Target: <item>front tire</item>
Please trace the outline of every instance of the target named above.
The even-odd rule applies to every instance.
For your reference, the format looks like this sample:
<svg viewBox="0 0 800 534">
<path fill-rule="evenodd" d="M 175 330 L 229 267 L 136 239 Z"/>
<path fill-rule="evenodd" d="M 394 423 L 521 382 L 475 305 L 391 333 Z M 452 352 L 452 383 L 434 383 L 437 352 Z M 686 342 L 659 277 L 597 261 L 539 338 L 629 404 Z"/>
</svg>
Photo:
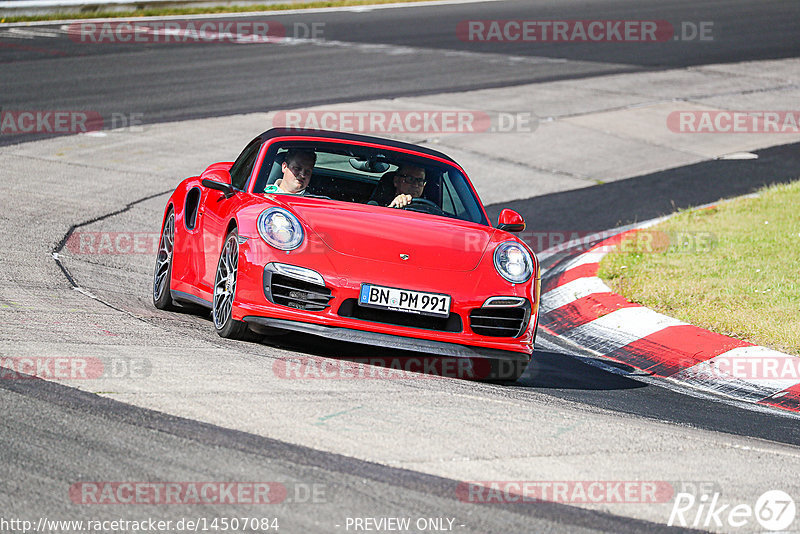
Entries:
<svg viewBox="0 0 800 534">
<path fill-rule="evenodd" d="M 212 313 L 213 322 L 217 333 L 223 338 L 236 339 L 244 339 L 252 337 L 246 323 L 232 318 L 232 311 L 238 273 L 239 245 L 237 232 L 235 228 L 227 236 L 223 245 L 215 276 Z"/>
</svg>

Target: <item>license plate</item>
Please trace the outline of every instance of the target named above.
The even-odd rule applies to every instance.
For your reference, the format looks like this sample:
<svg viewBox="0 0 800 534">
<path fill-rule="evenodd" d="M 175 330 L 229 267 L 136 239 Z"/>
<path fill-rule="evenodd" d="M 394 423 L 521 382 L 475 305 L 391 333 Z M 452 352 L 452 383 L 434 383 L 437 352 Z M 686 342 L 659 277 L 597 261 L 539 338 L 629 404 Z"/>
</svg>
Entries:
<svg viewBox="0 0 800 534">
<path fill-rule="evenodd" d="M 450 295 L 415 291 L 368 284 L 362 284 L 358 303 L 363 306 L 434 316 L 449 317 L 450 301 Z"/>
</svg>

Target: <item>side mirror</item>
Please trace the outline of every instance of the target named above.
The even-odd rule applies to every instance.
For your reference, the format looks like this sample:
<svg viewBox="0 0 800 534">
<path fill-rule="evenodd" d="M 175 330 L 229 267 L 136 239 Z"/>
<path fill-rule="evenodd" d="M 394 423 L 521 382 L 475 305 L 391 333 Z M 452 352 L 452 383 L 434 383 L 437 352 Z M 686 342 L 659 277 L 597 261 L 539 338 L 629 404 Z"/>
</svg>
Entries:
<svg viewBox="0 0 800 534">
<path fill-rule="evenodd" d="M 235 194 L 235 190 L 230 184 L 216 181 L 206 178 L 202 180 L 202 185 L 207 188 L 220 191 L 224 193 L 225 198 L 230 198 Z"/>
<path fill-rule="evenodd" d="M 509 232 L 520 232 L 524 230 L 526 226 L 523 217 L 515 211 L 510 209 L 504 209 L 500 212 L 497 228 Z"/>
<path fill-rule="evenodd" d="M 230 169 L 233 163 L 227 162 L 220 162 L 212 164 L 201 174 L 201 178 L 208 178 L 220 182 L 230 184 L 232 183 L 230 172 Z"/>
</svg>

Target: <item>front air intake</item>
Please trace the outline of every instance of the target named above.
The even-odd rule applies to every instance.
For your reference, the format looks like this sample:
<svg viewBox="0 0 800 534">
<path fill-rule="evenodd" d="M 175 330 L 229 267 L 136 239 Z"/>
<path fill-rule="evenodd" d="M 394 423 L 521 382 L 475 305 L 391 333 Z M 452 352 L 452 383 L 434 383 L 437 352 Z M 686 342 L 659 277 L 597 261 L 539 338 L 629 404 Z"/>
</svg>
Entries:
<svg viewBox="0 0 800 534">
<path fill-rule="evenodd" d="M 331 290 L 324 286 L 266 270 L 264 270 L 264 292 L 267 299 L 275 304 L 307 311 L 321 311 L 327 308 L 332 297 Z"/>
<path fill-rule="evenodd" d="M 524 303 L 512 306 L 498 305 L 487 305 L 472 310 L 469 316 L 471 329 L 477 334 L 492 337 L 518 337 L 525 331 L 530 315 L 530 304 L 525 300 Z"/>
</svg>

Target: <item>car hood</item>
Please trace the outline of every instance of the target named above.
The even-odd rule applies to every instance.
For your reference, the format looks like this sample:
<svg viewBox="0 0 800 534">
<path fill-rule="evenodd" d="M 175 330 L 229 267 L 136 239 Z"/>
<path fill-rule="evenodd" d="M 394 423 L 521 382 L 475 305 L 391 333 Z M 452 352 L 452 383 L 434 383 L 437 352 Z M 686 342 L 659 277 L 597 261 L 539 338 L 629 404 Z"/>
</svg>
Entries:
<svg viewBox="0 0 800 534">
<path fill-rule="evenodd" d="M 310 198 L 281 196 L 282 203 L 299 217 L 304 224 L 315 232 L 325 244 L 335 251 L 345 255 L 371 260 L 407 264 L 414 267 L 460 271 L 470 271 L 476 268 L 484 253 L 495 229 L 487 226 L 445 217 L 391 208 Z"/>
</svg>

